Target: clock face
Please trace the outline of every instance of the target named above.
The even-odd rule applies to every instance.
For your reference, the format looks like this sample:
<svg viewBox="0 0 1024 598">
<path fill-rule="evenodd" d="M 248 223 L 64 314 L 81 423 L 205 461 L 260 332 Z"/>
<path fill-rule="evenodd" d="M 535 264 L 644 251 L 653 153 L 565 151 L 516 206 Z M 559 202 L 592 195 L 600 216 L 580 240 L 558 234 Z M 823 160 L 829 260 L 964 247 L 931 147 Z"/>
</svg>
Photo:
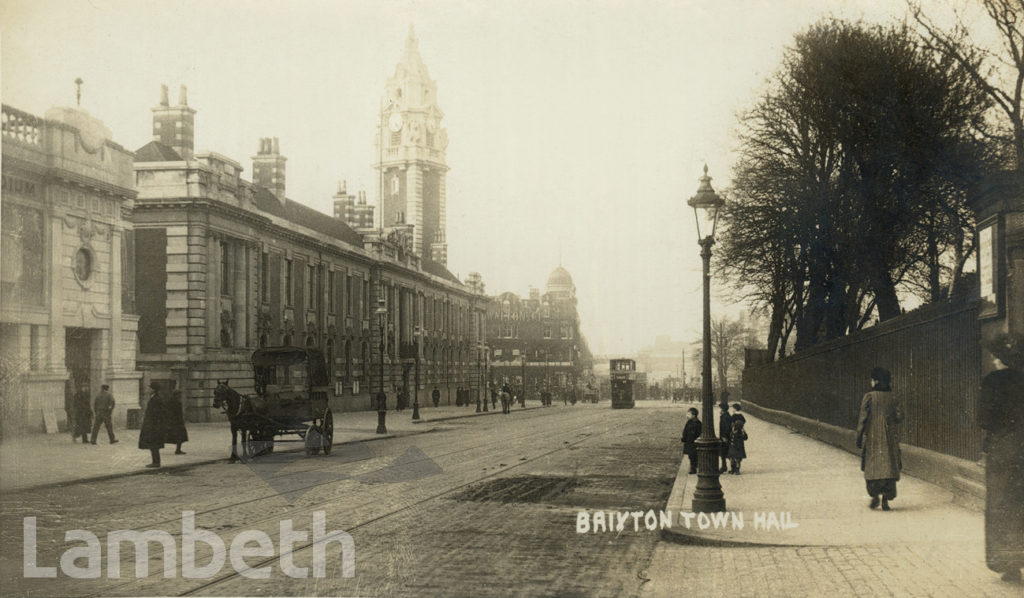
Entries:
<svg viewBox="0 0 1024 598">
<path fill-rule="evenodd" d="M 388 121 L 388 126 L 392 132 L 397 132 L 401 130 L 403 125 L 403 120 L 401 114 L 396 112 L 391 114 Z"/>
</svg>

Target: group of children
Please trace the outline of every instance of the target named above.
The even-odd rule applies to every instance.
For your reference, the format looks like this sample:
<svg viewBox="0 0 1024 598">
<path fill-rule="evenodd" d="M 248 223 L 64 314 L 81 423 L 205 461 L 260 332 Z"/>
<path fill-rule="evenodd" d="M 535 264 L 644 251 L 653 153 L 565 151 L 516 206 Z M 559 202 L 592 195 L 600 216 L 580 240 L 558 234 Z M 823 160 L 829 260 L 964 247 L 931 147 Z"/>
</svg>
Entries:
<svg viewBox="0 0 1024 598">
<path fill-rule="evenodd" d="M 726 401 L 719 405 L 721 412 L 719 422 L 719 455 L 721 459 L 720 473 L 740 474 L 740 464 L 746 456 L 745 449 L 745 442 L 749 437 L 744 429 L 745 423 L 745 418 L 741 412 L 741 406 L 738 402 L 732 405 L 733 413 L 729 414 L 729 405 Z M 684 427 L 681 440 L 684 446 L 684 452 L 689 458 L 691 475 L 697 473 L 697 463 L 696 442 L 701 434 L 701 423 L 698 417 L 699 413 L 697 409 L 690 407 L 687 413 L 687 421 Z"/>
</svg>

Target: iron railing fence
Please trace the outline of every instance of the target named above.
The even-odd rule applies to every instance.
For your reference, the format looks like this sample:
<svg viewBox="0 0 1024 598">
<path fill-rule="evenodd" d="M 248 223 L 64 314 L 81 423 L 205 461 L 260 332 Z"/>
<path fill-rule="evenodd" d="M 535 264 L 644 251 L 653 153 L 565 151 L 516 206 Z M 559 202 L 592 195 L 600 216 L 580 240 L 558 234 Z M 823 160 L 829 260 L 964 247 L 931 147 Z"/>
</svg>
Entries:
<svg viewBox="0 0 1024 598">
<path fill-rule="evenodd" d="M 856 429 L 861 398 L 870 388 L 870 371 L 876 365 L 889 369 L 893 376 L 893 390 L 901 395 L 906 416 L 901 432 L 901 442 L 972 461 L 980 459 L 983 433 L 976 425 L 976 411 L 981 375 L 980 331 L 977 304 L 943 303 L 927 306 L 840 339 L 827 342 L 771 363 L 749 367 L 743 373 L 743 396 L 754 403 L 848 429 Z"/>
</svg>

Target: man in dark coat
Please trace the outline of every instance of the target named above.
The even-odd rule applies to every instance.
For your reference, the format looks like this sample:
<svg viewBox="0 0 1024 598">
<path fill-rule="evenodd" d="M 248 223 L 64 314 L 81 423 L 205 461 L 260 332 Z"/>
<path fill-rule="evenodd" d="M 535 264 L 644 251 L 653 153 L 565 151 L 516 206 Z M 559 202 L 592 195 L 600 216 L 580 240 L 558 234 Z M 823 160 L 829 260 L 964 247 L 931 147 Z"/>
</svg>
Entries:
<svg viewBox="0 0 1024 598">
<path fill-rule="evenodd" d="M 166 404 L 160 392 L 159 385 L 155 380 L 149 384 L 152 392 L 145 409 L 139 435 L 138 448 L 151 451 L 152 462 L 145 467 L 159 468 L 161 464 L 159 451 L 164 445 L 166 434 Z"/>
<path fill-rule="evenodd" d="M 729 412 L 729 404 L 724 401 L 720 404 L 719 431 L 719 437 L 720 441 L 719 454 L 721 461 L 719 473 L 725 473 L 729 468 L 729 462 L 728 458 L 729 448 L 729 443 L 733 419 Z"/>
<path fill-rule="evenodd" d="M 978 408 L 978 424 L 985 430 L 986 476 L 985 539 L 987 565 L 992 570 L 1002 574 L 1003 581 L 1021 583 L 1021 570 L 1024 565 L 1024 336 L 999 335 L 987 347 L 993 358 L 994 369 L 983 378 Z"/>
<path fill-rule="evenodd" d="M 91 430 L 92 416 L 92 409 L 87 385 L 82 384 L 73 397 L 72 409 L 74 418 L 74 437 L 81 437 L 84 445 L 89 443 L 89 434 Z"/>
<path fill-rule="evenodd" d="M 181 444 L 188 441 L 188 434 L 185 425 L 183 410 L 181 399 L 182 394 L 180 390 L 176 390 L 172 392 L 170 399 L 166 403 L 166 421 L 165 419 L 166 431 L 164 441 L 169 444 L 176 444 L 175 454 L 183 455 L 185 452 L 181 450 Z"/>
<path fill-rule="evenodd" d="M 439 389 L 435 386 L 432 392 L 432 400 L 435 408 L 439 406 L 440 398 L 440 393 Z"/>
<path fill-rule="evenodd" d="M 91 438 L 91 444 L 96 445 L 99 431 L 101 425 L 105 424 L 110 444 L 113 444 L 118 442 L 114 435 L 112 427 L 112 413 L 114 409 L 115 403 L 114 399 L 109 389 L 109 385 L 104 384 L 101 388 L 101 392 L 95 398 L 93 407 L 94 415 Z"/>
<path fill-rule="evenodd" d="M 698 417 L 699 413 L 696 408 L 689 408 L 687 412 L 687 421 L 684 427 L 681 440 L 684 446 L 684 454 L 688 456 L 690 464 L 689 474 L 693 474 L 697 473 L 697 455 L 695 442 L 698 440 L 701 434 L 701 423 Z"/>
</svg>

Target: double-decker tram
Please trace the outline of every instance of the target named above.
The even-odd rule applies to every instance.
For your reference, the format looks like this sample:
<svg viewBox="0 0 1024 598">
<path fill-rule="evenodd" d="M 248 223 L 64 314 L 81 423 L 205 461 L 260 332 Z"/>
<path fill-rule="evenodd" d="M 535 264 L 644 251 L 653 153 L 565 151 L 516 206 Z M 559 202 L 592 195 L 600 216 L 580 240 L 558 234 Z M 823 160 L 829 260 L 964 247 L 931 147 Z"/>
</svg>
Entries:
<svg viewBox="0 0 1024 598">
<path fill-rule="evenodd" d="M 636 365 L 633 359 L 611 359 L 609 369 L 611 392 L 611 405 L 613 409 L 634 408 L 633 388 L 636 378 Z"/>
</svg>

